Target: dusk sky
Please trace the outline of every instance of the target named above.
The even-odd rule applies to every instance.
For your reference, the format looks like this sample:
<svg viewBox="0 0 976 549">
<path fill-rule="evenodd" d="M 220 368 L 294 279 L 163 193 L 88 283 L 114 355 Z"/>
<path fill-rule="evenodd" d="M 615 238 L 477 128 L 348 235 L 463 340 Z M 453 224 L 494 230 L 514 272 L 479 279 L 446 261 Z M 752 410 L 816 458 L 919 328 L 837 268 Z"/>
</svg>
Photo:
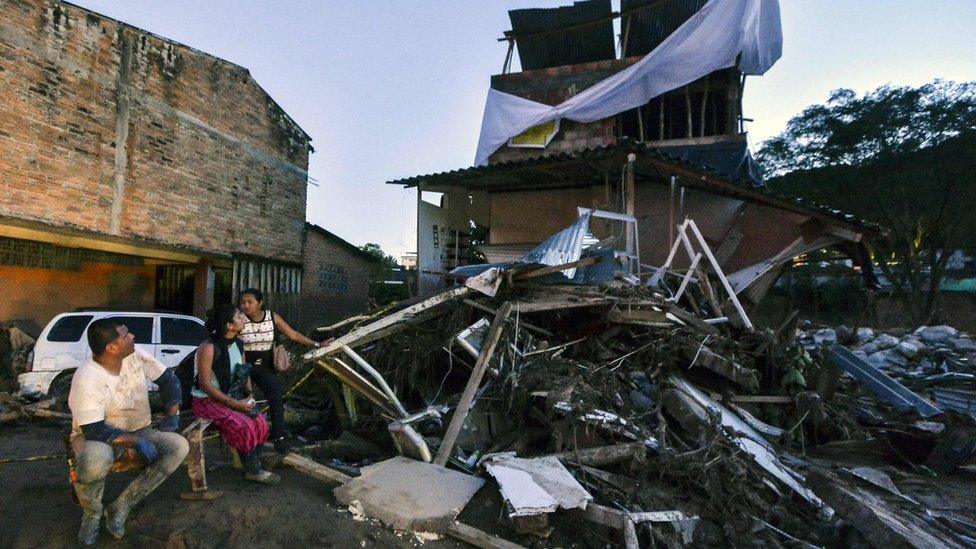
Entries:
<svg viewBox="0 0 976 549">
<path fill-rule="evenodd" d="M 308 219 L 357 245 L 374 242 L 393 255 L 415 250 L 415 191 L 383 184 L 393 179 L 472 166 L 490 76 L 501 71 L 507 46 L 495 40 L 510 28 L 507 9 L 569 5 L 571 0 L 558 2 L 501 0 L 425 1 L 364 1 L 76 0 L 77 4 L 246 67 L 265 90 L 312 137 L 315 150 L 309 165 Z M 845 86 L 861 93 L 884 84 L 919 85 L 936 78 L 963 81 L 976 80 L 976 49 L 973 45 L 973 30 L 976 26 L 976 0 L 782 0 L 784 55 L 766 75 L 747 79 L 744 106 L 753 147 L 781 130 L 789 118 L 811 104 L 825 101 L 830 90 Z"/>
</svg>

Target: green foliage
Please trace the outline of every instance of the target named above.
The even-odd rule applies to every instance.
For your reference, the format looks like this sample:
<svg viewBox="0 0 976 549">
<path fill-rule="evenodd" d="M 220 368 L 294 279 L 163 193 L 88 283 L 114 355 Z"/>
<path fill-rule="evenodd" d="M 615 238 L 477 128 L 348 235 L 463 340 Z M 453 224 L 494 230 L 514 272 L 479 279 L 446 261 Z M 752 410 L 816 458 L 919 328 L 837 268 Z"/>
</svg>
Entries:
<svg viewBox="0 0 976 549">
<path fill-rule="evenodd" d="M 835 90 L 826 104 L 811 106 L 790 121 L 783 133 L 763 143 L 758 156 L 768 174 L 779 176 L 767 181 L 770 190 L 826 204 L 879 224 L 884 233 L 867 244 L 892 293 L 900 299 L 912 324 L 930 322 L 937 313 L 941 281 L 949 255 L 956 249 L 972 249 L 976 239 L 976 176 L 968 166 L 976 151 L 976 82 L 959 84 L 937 80 L 917 88 L 883 86 L 859 98 L 850 90 Z"/>
<path fill-rule="evenodd" d="M 392 256 L 385 253 L 378 244 L 372 243 L 368 243 L 361 246 L 360 249 L 376 259 L 375 268 L 380 270 L 385 269 L 392 269 L 398 265 L 396 259 Z"/>
<path fill-rule="evenodd" d="M 838 89 L 833 91 L 825 104 L 811 106 L 790 120 L 783 132 L 763 143 L 757 157 L 768 176 L 782 175 L 791 171 L 842 165 L 855 166 L 877 158 L 908 153 L 938 144 L 961 133 L 976 129 L 976 82 L 958 83 L 936 80 L 919 88 L 883 86 L 859 98 L 851 89 Z"/>
<path fill-rule="evenodd" d="M 393 279 L 393 269 L 398 267 L 398 263 L 394 257 L 385 253 L 378 244 L 368 243 L 361 246 L 361 250 L 374 258 L 370 265 L 369 290 L 371 305 L 375 307 L 383 306 L 409 297 L 409 284 L 388 284 L 384 282 Z"/>
</svg>

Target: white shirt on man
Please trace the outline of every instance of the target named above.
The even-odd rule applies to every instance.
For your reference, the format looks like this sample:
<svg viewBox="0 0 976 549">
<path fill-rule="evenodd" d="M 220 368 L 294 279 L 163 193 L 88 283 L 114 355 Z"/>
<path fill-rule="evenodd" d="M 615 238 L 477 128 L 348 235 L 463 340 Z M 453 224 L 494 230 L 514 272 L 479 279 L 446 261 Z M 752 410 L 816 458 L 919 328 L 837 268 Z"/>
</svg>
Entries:
<svg viewBox="0 0 976 549">
<path fill-rule="evenodd" d="M 72 438 L 81 436 L 80 426 L 103 421 L 112 427 L 129 432 L 150 426 L 151 416 L 146 382 L 158 379 L 165 371 L 165 366 L 151 355 L 138 349 L 123 360 L 119 375 L 112 374 L 91 358 L 76 371 L 73 377 L 68 402 L 72 415 Z"/>
</svg>

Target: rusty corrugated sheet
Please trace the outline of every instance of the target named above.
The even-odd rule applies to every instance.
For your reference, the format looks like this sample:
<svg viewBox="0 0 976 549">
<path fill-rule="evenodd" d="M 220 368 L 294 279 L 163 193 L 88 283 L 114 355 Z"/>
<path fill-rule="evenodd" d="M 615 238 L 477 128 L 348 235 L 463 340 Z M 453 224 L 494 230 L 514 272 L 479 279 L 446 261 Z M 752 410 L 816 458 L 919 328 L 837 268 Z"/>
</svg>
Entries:
<svg viewBox="0 0 976 549">
<path fill-rule="evenodd" d="M 615 51 L 610 0 L 584 0 L 569 6 L 553 8 L 534 8 L 509 11 L 512 28 L 511 35 L 515 35 L 522 71 L 611 59 L 615 59 Z M 562 32 L 547 32 L 596 21 L 601 21 Z M 518 37 L 537 33 L 545 33 L 536 36 Z"/>
<path fill-rule="evenodd" d="M 621 14 L 628 14 L 621 17 L 621 33 L 626 36 L 626 45 L 623 56 L 647 55 L 682 24 L 703 7 L 707 0 L 621 0 Z"/>
<path fill-rule="evenodd" d="M 729 181 L 709 167 L 695 165 L 688 160 L 629 140 L 621 139 L 617 144 L 601 147 L 554 154 L 542 157 L 467 168 L 388 181 L 387 184 L 415 187 L 422 185 L 451 185 L 476 187 L 488 191 L 505 191 L 513 188 L 537 186 L 538 180 L 555 170 L 579 169 L 587 164 L 599 165 L 614 161 L 616 170 L 628 152 L 636 153 L 638 167 L 645 161 L 656 159 L 685 168 L 702 175 L 723 179 L 728 185 L 720 192 L 745 200 L 775 203 L 777 207 L 790 210 L 807 212 L 849 224 L 861 230 L 875 232 L 879 230 L 877 225 L 836 209 L 813 202 L 772 192 L 763 188 L 758 188 Z M 686 179 L 685 185 L 700 185 L 706 188 L 713 187 L 718 183 L 705 182 L 704 176 L 701 181 Z"/>
</svg>

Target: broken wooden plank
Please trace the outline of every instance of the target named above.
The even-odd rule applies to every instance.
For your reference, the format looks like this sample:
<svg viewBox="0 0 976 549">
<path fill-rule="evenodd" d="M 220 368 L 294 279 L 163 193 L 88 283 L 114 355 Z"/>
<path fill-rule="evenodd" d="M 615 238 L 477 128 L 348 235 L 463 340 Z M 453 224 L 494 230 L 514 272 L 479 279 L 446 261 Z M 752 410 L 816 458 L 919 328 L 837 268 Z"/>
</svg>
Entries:
<svg viewBox="0 0 976 549">
<path fill-rule="evenodd" d="M 68 413 L 60 412 L 42 408 L 31 409 L 28 413 L 32 417 L 36 417 L 56 419 L 66 420 L 68 421 L 72 420 L 72 415 Z M 24 406 L 23 410 L 28 410 L 29 406 Z"/>
<path fill-rule="evenodd" d="M 302 473 L 322 481 L 344 484 L 352 480 L 353 477 L 340 472 L 320 464 L 303 456 L 289 452 L 283 459 L 283 463 L 292 467 Z"/>
<path fill-rule="evenodd" d="M 421 313 L 456 298 L 466 295 L 472 291 L 465 287 L 458 287 L 436 295 L 424 301 L 397 312 L 381 318 L 376 321 L 365 326 L 361 326 L 338 338 L 325 347 L 316 349 L 303 355 L 303 360 L 310 360 L 339 352 L 344 345 L 351 348 L 361 346 L 380 337 L 378 334 L 389 335 L 396 324 L 408 320 Z"/>
<path fill-rule="evenodd" d="M 542 328 L 519 319 L 518 323 L 520 326 L 532 331 L 536 332 L 547 337 L 553 337 L 553 333 Z M 497 313 L 497 310 L 470 299 L 464 299 L 462 302 L 474 308 L 493 315 Z"/>
<path fill-rule="evenodd" d="M 629 521 L 627 513 L 608 507 L 593 503 L 590 503 L 586 508 L 580 511 L 581 516 L 585 519 L 601 525 L 616 529 L 623 529 L 625 521 Z"/>
<path fill-rule="evenodd" d="M 689 517 L 679 510 L 672 511 L 631 512 L 627 514 L 635 523 L 650 522 L 677 522 L 692 519 L 696 517 Z"/>
<path fill-rule="evenodd" d="M 739 316 L 744 323 L 745 327 L 751 331 L 755 330 L 747 314 L 739 301 L 735 292 L 731 286 L 720 265 L 714 256 L 710 248 L 693 220 L 687 219 L 688 228 L 691 228 L 706 256 L 712 265 L 713 270 L 718 277 L 735 308 Z"/>
<path fill-rule="evenodd" d="M 348 324 L 353 323 L 371 318 L 371 316 L 367 315 L 355 315 L 340 321 L 329 326 L 321 327 L 317 327 L 315 331 L 322 332 L 328 332 L 333 331 Z"/>
<path fill-rule="evenodd" d="M 501 335 L 506 320 L 513 308 L 511 302 L 505 302 L 499 308 L 483 341 L 482 350 L 480 354 L 446 431 L 434 463 L 442 466 L 446 464 L 453 451 L 454 444 L 473 402 L 475 393 L 480 385 Z"/>
<path fill-rule="evenodd" d="M 523 546 L 489 534 L 483 531 L 459 522 L 456 522 L 448 527 L 447 532 L 450 536 L 480 548 L 483 549 L 526 549 Z"/>
<path fill-rule="evenodd" d="M 576 464 L 594 467 L 598 467 L 631 461 L 647 452 L 643 442 L 633 442 L 621 444 L 584 449 L 560 453 L 552 455 L 561 461 L 568 464 Z"/>
<path fill-rule="evenodd" d="M 197 418 L 180 433 L 187 439 L 189 448 L 185 461 L 191 486 L 191 492 L 184 492 L 180 494 L 181 499 L 201 501 L 212 500 L 221 497 L 223 493 L 217 490 L 210 491 L 207 486 L 205 459 L 203 444 L 203 432 L 213 421 L 209 419 Z"/>
<path fill-rule="evenodd" d="M 395 415 L 386 396 L 382 391 L 374 386 L 357 372 L 340 360 L 332 358 L 318 360 L 317 364 L 334 376 L 345 386 L 355 389 L 358 393 L 377 406 L 391 417 Z"/>
<path fill-rule="evenodd" d="M 570 465 L 578 468 L 589 475 L 630 495 L 634 493 L 639 486 L 639 482 L 631 478 L 616 474 L 610 473 L 601 469 L 583 465 L 571 464 Z"/>
<path fill-rule="evenodd" d="M 951 534 L 943 531 L 936 523 L 926 521 L 922 516 L 887 501 L 873 492 L 847 484 L 834 474 L 826 471 L 812 471 L 807 476 L 807 481 L 817 495 L 834 508 L 841 518 L 864 535 L 873 547 L 946 547 L 950 548 L 963 547 Z"/>
<path fill-rule="evenodd" d="M 714 326 L 705 322 L 697 316 L 683 309 L 675 304 L 666 305 L 667 311 L 683 322 L 701 331 L 711 335 L 719 335 L 720 331 Z"/>
<path fill-rule="evenodd" d="M 741 366 L 734 361 L 717 354 L 704 345 L 687 345 L 683 349 L 686 358 L 695 366 L 700 366 L 736 383 L 745 388 L 755 391 L 759 389 L 759 382 L 755 371 Z"/>
<path fill-rule="evenodd" d="M 408 415 L 396 395 L 386 382 L 384 378 L 364 359 L 347 346 L 343 345 L 341 348 L 344 353 L 351 358 L 377 382 L 388 399 L 399 413 L 401 418 Z"/>
<path fill-rule="evenodd" d="M 732 402 L 739 403 L 775 404 L 794 404 L 794 398 L 789 396 L 771 395 L 731 395 L 728 400 Z"/>
<path fill-rule="evenodd" d="M 562 310 L 567 309 L 600 306 L 613 304 L 615 300 L 603 297 L 585 297 L 554 299 L 550 297 L 549 299 L 542 299 L 531 301 L 522 301 L 516 302 L 515 309 L 521 313 Z"/>
<path fill-rule="evenodd" d="M 615 323 L 657 327 L 669 327 L 673 325 L 672 321 L 668 318 L 667 313 L 662 311 L 650 310 L 631 310 L 611 309 L 607 314 L 608 321 Z"/>
<path fill-rule="evenodd" d="M 623 521 L 623 528 L 624 544 L 627 549 L 639 549 L 639 545 L 635 525 L 629 518 Z"/>
<path fill-rule="evenodd" d="M 773 477 L 787 486 L 813 506 L 826 518 L 832 515 L 833 511 L 799 480 L 799 475 L 780 461 L 773 447 L 754 429 L 730 410 L 726 408 L 680 377 L 673 375 L 668 378 L 669 384 L 675 388 L 666 390 L 662 394 L 662 402 L 668 414 L 677 419 L 684 429 L 698 437 L 711 436 L 714 432 L 715 427 L 712 422 L 712 417 L 717 414 L 724 432 L 745 452 L 751 455 L 755 463 Z"/>
</svg>

